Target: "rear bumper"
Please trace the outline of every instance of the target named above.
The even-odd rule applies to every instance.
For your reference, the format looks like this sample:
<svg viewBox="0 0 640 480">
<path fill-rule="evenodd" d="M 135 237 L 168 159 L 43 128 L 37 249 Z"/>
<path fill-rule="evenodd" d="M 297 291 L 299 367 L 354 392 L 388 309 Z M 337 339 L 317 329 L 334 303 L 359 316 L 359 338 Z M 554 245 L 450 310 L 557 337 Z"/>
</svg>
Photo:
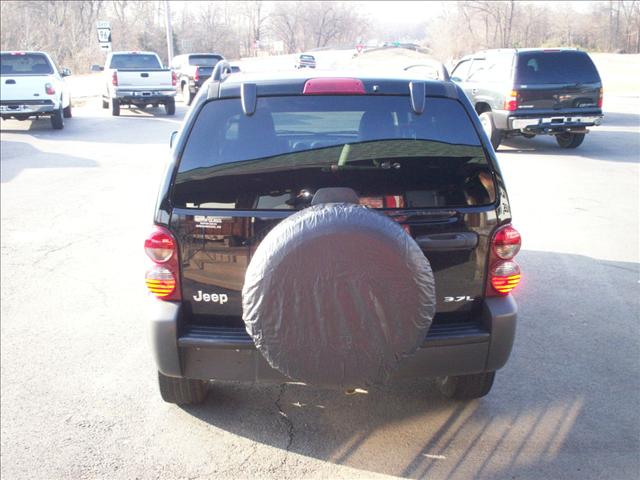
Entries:
<svg viewBox="0 0 640 480">
<path fill-rule="evenodd" d="M 527 133 L 546 134 L 551 134 L 572 131 L 583 131 L 587 128 L 602 124 L 603 114 L 599 112 L 591 112 L 587 113 L 575 112 L 547 112 L 536 114 L 515 114 L 511 112 L 503 111 L 494 111 L 494 121 L 497 128 L 502 130 L 519 131 Z"/>
<path fill-rule="evenodd" d="M 4 116 L 21 115 L 31 115 L 48 114 L 53 112 L 59 108 L 59 101 L 57 105 L 53 100 L 12 100 L 10 101 L 4 101 L 0 102 L 0 114 Z"/>
<path fill-rule="evenodd" d="M 140 102 L 149 101 L 159 101 L 168 99 L 176 96 L 176 89 L 162 89 L 136 90 L 123 88 L 114 90 L 113 94 L 113 98 L 116 98 L 122 101 Z"/>
<path fill-rule="evenodd" d="M 236 329 L 209 327 L 190 327 L 181 332 L 179 328 L 181 311 L 179 303 L 163 302 L 154 300 L 151 313 L 151 341 L 158 370 L 168 376 L 204 379 L 246 381 L 284 381 L 289 380 L 272 368 L 257 350 L 246 332 Z M 402 363 L 394 375 L 398 377 L 431 377 L 470 374 L 496 370 L 504 366 L 510 355 L 515 335 L 517 307 L 512 296 L 486 299 L 479 324 L 441 326 L 433 327 L 427 336 L 423 345 L 416 354 Z"/>
</svg>

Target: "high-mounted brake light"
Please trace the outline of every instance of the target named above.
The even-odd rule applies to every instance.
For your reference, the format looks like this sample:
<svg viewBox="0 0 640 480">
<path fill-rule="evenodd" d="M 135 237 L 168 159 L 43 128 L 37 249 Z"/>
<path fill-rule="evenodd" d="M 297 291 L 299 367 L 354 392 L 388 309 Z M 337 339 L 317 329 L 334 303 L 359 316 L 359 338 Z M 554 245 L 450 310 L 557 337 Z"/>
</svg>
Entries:
<svg viewBox="0 0 640 480">
<path fill-rule="evenodd" d="M 308 95 L 343 95 L 366 94 L 363 82 L 361 80 L 353 78 L 314 78 L 306 81 L 303 90 L 303 94 Z"/>
<path fill-rule="evenodd" d="M 194 81 L 198 82 L 200 78 L 199 71 L 199 67 L 196 67 L 194 77 Z"/>
<path fill-rule="evenodd" d="M 172 86 L 176 86 L 177 84 L 177 77 L 175 71 L 172 71 Z"/>
<path fill-rule="evenodd" d="M 22 56 L 22 55 L 26 55 L 26 52 L 11 52 L 11 55 Z"/>
<path fill-rule="evenodd" d="M 55 89 L 50 83 L 46 83 L 45 86 L 45 91 L 47 95 L 54 95 L 55 93 Z"/>
<path fill-rule="evenodd" d="M 145 282 L 149 291 L 162 300 L 173 301 L 177 301 L 181 300 L 181 294 L 179 282 L 180 276 L 177 243 L 169 230 L 163 227 L 155 226 L 152 232 L 146 240 L 144 245 L 145 251 L 149 258 L 153 261 L 153 265 L 146 273 L 145 278 Z"/>
<path fill-rule="evenodd" d="M 505 96 L 504 103 L 504 109 L 508 111 L 514 111 L 518 109 L 518 93 L 515 89 L 510 92 Z"/>
<path fill-rule="evenodd" d="M 489 259 L 489 277 L 486 288 L 486 296 L 499 296 L 506 295 L 512 291 L 519 283 L 521 279 L 521 272 L 519 266 L 513 259 L 519 251 L 521 246 L 521 237 L 518 231 L 509 224 L 507 224 L 497 229 L 492 238 Z"/>
<path fill-rule="evenodd" d="M 118 86 L 118 82 L 117 71 L 114 71 L 112 75 L 112 85 L 114 86 Z"/>
</svg>

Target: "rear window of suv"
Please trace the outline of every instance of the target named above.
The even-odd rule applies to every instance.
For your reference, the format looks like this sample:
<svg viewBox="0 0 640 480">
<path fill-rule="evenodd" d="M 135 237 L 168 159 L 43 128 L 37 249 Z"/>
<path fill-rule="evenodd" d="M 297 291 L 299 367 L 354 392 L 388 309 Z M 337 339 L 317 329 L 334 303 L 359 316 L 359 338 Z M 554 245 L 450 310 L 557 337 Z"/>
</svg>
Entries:
<svg viewBox="0 0 640 480">
<path fill-rule="evenodd" d="M 573 51 L 535 51 L 531 52 L 521 52 L 518 56 L 515 82 L 520 85 L 582 83 L 595 83 L 600 82 L 600 77 L 591 59 L 585 52 Z"/>
<path fill-rule="evenodd" d="M 53 67 L 45 55 L 38 53 L 2 53 L 0 57 L 0 74 L 5 75 L 48 75 L 53 74 Z"/>
<path fill-rule="evenodd" d="M 189 57 L 189 65 L 193 66 L 214 67 L 222 58 L 221 56 L 213 55 L 193 55 Z"/>
<path fill-rule="evenodd" d="M 408 96 L 304 96 L 259 98 L 255 115 L 244 116 L 239 99 L 224 99 L 206 103 L 194 124 L 182 155 L 173 187 L 173 204 L 179 207 L 225 209 L 290 210 L 306 207 L 316 190 L 325 187 L 348 187 L 355 190 L 363 204 L 373 208 L 416 208 L 491 204 L 495 201 L 495 189 L 490 167 L 472 122 L 459 102 L 445 98 L 427 98 L 425 113 L 418 115 L 412 112 Z"/>
</svg>

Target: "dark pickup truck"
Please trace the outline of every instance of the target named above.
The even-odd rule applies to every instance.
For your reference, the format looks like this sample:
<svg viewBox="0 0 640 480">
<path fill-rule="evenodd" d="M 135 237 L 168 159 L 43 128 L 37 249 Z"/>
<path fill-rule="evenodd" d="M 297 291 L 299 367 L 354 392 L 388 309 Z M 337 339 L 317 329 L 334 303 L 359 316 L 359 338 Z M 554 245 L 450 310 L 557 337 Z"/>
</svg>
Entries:
<svg viewBox="0 0 640 480">
<path fill-rule="evenodd" d="M 490 392 L 496 371 L 506 364 L 514 340 L 517 311 L 511 292 L 521 280 L 520 268 L 514 259 L 521 246 L 520 234 L 511 226 L 511 209 L 496 157 L 475 112 L 461 89 L 452 82 L 426 80 L 418 73 L 340 76 L 305 69 L 283 73 L 228 75 L 229 65 L 222 61 L 196 99 L 179 132 L 172 137 L 172 153 L 158 197 L 153 227 L 144 244 L 150 262 L 145 281 L 151 294 L 151 330 L 161 395 L 165 401 L 180 404 L 202 402 L 210 380 L 300 382 L 349 390 L 379 384 L 395 377 L 437 377 L 440 390 L 448 397 L 461 399 L 478 398 Z"/>
<path fill-rule="evenodd" d="M 178 86 L 185 104 L 190 105 L 194 97 L 203 83 L 210 77 L 216 64 L 225 58 L 221 55 L 212 53 L 194 53 L 179 55 L 173 58 L 171 65 L 178 78 Z"/>
<path fill-rule="evenodd" d="M 505 137 L 520 135 L 530 139 L 539 135 L 553 135 L 561 148 L 576 148 L 582 143 L 589 127 L 600 125 L 603 117 L 602 109 L 603 91 L 601 79 L 595 66 L 587 53 L 573 49 L 501 49 L 483 51 L 462 58 L 451 73 L 451 79 L 460 85 L 471 101 L 495 150 Z"/>
</svg>

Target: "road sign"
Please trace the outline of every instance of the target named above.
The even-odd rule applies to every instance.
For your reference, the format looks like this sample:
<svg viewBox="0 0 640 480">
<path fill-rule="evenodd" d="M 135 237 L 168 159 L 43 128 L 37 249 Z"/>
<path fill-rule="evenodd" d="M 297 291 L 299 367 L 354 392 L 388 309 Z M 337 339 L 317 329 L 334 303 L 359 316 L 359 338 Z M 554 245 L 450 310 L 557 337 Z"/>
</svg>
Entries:
<svg viewBox="0 0 640 480">
<path fill-rule="evenodd" d="M 111 29 L 109 21 L 99 21 L 96 23 L 97 29 L 98 39 L 99 45 L 101 50 L 111 50 Z"/>
<path fill-rule="evenodd" d="M 362 44 L 358 44 L 357 46 L 356 44 L 356 49 L 358 53 L 361 53 L 364 47 L 364 45 Z"/>
</svg>

